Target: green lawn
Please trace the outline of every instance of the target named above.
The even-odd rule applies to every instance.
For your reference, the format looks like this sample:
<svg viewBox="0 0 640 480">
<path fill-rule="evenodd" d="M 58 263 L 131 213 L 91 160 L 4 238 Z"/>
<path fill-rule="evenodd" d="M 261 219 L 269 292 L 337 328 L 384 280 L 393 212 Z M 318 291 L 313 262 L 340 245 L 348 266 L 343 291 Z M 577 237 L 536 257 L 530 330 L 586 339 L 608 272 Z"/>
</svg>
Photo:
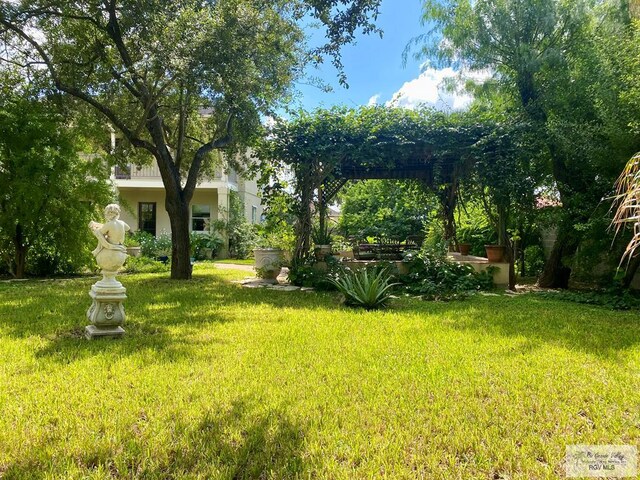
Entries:
<svg viewBox="0 0 640 480">
<path fill-rule="evenodd" d="M 254 265 L 256 261 L 252 258 L 248 258 L 250 259 L 230 259 L 214 260 L 214 263 L 228 264 L 249 265 Z"/>
<path fill-rule="evenodd" d="M 333 294 L 245 289 L 228 281 L 246 276 L 246 272 L 216 270 L 212 265 L 197 265 L 193 282 L 172 282 L 163 273 L 120 277 L 128 289 L 126 339 L 88 342 L 82 338 L 85 311 L 91 302 L 87 292 L 94 279 L 0 283 L 0 478 L 330 478 L 521 479 L 564 478 L 562 463 L 566 444 L 640 444 L 640 322 L 637 312 L 619 312 L 529 296 L 483 296 L 446 304 L 397 299 L 389 311 L 368 313 L 343 308 Z"/>
</svg>

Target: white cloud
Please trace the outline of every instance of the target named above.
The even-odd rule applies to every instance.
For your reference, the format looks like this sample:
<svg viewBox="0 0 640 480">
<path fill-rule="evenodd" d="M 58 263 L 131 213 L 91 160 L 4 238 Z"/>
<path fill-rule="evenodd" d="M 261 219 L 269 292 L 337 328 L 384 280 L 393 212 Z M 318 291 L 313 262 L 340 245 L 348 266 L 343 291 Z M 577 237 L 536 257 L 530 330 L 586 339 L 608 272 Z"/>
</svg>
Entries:
<svg viewBox="0 0 640 480">
<path fill-rule="evenodd" d="M 369 98 L 367 105 L 370 106 L 377 105 L 379 98 L 380 100 L 381 94 L 378 93 Z"/>
<path fill-rule="evenodd" d="M 464 80 L 471 79 L 478 82 L 485 81 L 491 76 L 490 72 L 459 73 L 451 68 L 437 69 L 428 67 L 417 78 L 405 83 L 392 97 L 385 105 L 412 109 L 424 104 L 431 106 L 439 110 L 447 111 L 462 110 L 469 106 L 473 99 L 472 95 L 464 91 L 463 86 Z M 457 84 L 454 90 L 449 90 L 445 84 L 453 80 Z"/>
</svg>

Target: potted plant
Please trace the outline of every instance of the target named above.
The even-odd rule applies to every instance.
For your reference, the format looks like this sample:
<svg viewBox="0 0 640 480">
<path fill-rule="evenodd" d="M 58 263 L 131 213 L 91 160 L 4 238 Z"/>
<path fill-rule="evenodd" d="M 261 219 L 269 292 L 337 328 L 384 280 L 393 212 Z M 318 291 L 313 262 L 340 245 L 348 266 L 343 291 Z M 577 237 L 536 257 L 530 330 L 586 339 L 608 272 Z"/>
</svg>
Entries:
<svg viewBox="0 0 640 480">
<path fill-rule="evenodd" d="M 126 246 L 126 251 L 127 255 L 134 257 L 141 257 L 141 247 L 139 242 L 134 238 L 130 236 L 126 236 L 124 242 L 125 248 Z"/>
<path fill-rule="evenodd" d="M 499 263 L 503 261 L 506 249 L 505 245 L 485 245 L 486 255 L 487 253 L 487 258 L 490 263 Z"/>
<path fill-rule="evenodd" d="M 458 250 L 461 255 L 466 256 L 470 254 L 471 244 L 467 235 L 465 235 L 466 231 L 459 237 L 458 242 Z"/>
<path fill-rule="evenodd" d="M 210 233 L 204 235 L 203 242 L 203 253 L 206 259 L 213 259 L 217 255 L 224 243 L 224 239 L 215 231 L 211 231 Z"/>
<path fill-rule="evenodd" d="M 460 254 L 463 256 L 466 256 L 470 254 L 471 244 L 469 243 L 464 242 L 458 244 Z"/>
<path fill-rule="evenodd" d="M 332 248 L 331 245 L 332 238 L 331 236 L 332 230 L 329 229 L 326 224 L 323 226 L 319 226 L 313 229 L 312 234 L 312 239 L 314 243 L 314 253 L 316 260 L 320 262 L 325 260 L 326 256 L 331 255 Z"/>
<path fill-rule="evenodd" d="M 258 277 L 269 280 L 275 280 L 280 272 L 284 262 L 284 251 L 281 247 L 283 244 L 283 239 L 276 234 L 269 234 L 259 239 L 256 248 L 254 248 L 255 269 Z"/>
</svg>

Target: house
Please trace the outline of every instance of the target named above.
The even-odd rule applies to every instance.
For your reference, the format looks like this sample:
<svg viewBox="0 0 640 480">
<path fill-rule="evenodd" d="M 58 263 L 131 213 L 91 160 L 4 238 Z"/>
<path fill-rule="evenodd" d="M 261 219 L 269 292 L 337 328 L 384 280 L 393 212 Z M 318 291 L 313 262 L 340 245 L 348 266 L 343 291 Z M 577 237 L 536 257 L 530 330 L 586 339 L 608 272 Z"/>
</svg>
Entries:
<svg viewBox="0 0 640 480">
<path fill-rule="evenodd" d="M 164 232 L 170 233 L 171 229 L 168 213 L 165 208 L 165 191 L 157 164 L 140 167 L 131 164 L 127 168 L 113 167 L 111 174 L 111 179 L 117 190 L 122 210 L 121 219 L 130 225 L 133 231 L 142 230 L 157 236 Z M 258 187 L 255 179 L 245 179 L 232 170 L 227 173 L 220 168 L 215 173 L 213 177 L 204 179 L 197 186 L 190 205 L 190 232 L 208 232 L 210 222 L 225 219 L 229 208 L 229 196 L 236 191 L 244 204 L 246 220 L 250 223 L 259 223 L 263 212 L 263 208 L 258 193 Z M 224 258 L 229 252 L 224 249 L 218 255 Z"/>
</svg>

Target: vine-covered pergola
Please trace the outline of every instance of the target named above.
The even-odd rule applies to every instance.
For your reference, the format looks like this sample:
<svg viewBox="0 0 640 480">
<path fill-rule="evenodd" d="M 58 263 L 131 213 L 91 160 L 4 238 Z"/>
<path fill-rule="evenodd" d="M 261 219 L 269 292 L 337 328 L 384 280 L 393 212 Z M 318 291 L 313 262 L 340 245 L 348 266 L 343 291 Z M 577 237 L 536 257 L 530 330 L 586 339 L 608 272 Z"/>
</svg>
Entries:
<svg viewBox="0 0 640 480">
<path fill-rule="evenodd" d="M 447 114 L 427 109 L 413 111 L 404 109 L 374 106 L 353 110 L 338 108 L 299 114 L 294 120 L 277 122 L 272 128 L 268 139 L 260 150 L 259 155 L 263 162 L 263 170 L 272 183 L 285 171 L 294 176 L 293 187 L 298 219 L 295 258 L 303 258 L 310 250 L 310 236 L 315 204 L 319 212 L 320 222 L 324 222 L 327 205 L 343 186 L 350 180 L 374 179 L 409 179 L 421 181 L 438 195 L 445 227 L 445 239 L 453 239 L 455 235 L 454 216 L 460 182 L 471 170 L 476 158 L 476 145 L 489 131 L 487 126 L 464 114 Z"/>
</svg>

